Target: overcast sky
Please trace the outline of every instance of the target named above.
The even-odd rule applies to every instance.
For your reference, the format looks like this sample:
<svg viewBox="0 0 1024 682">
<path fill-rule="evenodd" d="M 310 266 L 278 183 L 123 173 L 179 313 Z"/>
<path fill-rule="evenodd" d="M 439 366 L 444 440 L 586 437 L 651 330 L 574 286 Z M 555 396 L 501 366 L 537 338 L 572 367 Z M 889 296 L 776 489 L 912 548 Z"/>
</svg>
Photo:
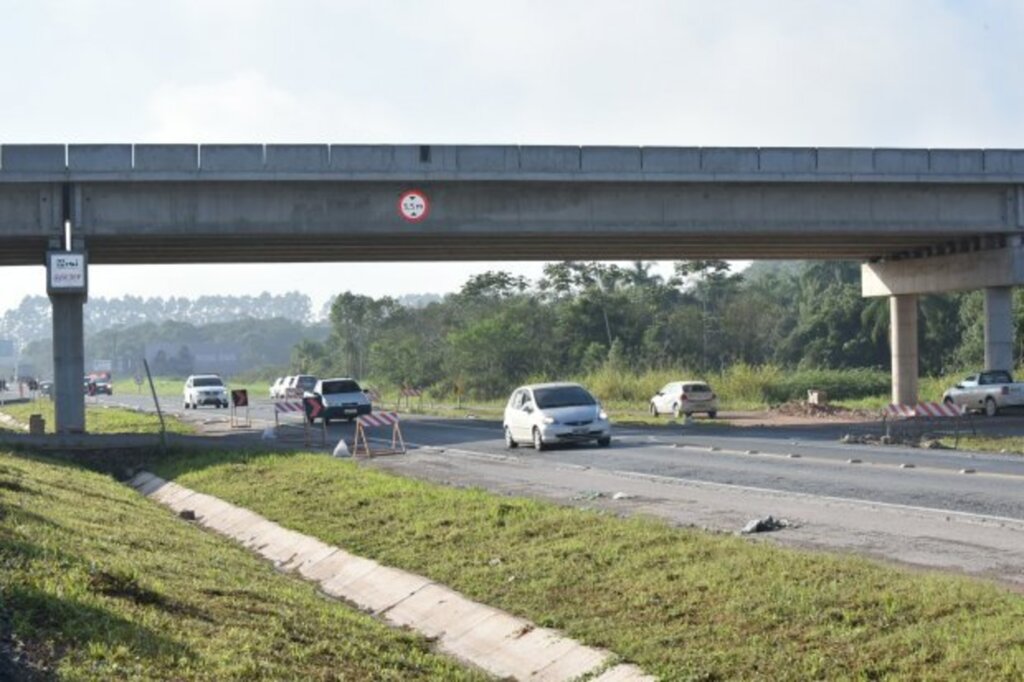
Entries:
<svg viewBox="0 0 1024 682">
<path fill-rule="evenodd" d="M 381 0 L 165 0 L 161 2 L 62 0 L 0 0 L 0 143 L 188 142 L 461 143 L 735 146 L 1024 147 L 1024 2 L 1017 0 L 867 0 L 848 2 L 757 0 L 584 0 L 404 2 Z M 308 291 L 316 304 L 345 288 L 372 295 L 454 291 L 471 272 L 500 267 L 536 277 L 540 264 L 369 264 L 95 267 L 90 272 L 92 296 Z M 0 268 L 0 312 L 45 289 L 43 268 Z"/>
</svg>

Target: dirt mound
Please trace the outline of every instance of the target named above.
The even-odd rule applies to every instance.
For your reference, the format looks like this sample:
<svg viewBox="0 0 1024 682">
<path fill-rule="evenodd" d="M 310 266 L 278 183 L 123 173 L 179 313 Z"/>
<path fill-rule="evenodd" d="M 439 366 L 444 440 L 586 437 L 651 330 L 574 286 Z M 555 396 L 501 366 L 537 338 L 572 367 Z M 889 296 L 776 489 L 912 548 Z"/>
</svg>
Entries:
<svg viewBox="0 0 1024 682">
<path fill-rule="evenodd" d="M 781 415 L 788 416 L 828 418 L 865 418 L 875 416 L 868 410 L 855 410 L 833 405 L 817 405 L 799 401 L 791 401 L 771 407 L 771 412 Z"/>
</svg>

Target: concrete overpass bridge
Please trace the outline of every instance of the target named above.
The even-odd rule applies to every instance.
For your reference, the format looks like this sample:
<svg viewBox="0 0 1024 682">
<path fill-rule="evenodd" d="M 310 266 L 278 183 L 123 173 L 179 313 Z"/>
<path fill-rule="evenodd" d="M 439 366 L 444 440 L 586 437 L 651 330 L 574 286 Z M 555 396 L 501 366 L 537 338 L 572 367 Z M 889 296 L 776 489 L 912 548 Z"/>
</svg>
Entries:
<svg viewBox="0 0 1024 682">
<path fill-rule="evenodd" d="M 949 150 L 833 148 L 681 148 L 404 145 L 4 145 L 0 147 L 0 265 L 44 264 L 52 252 L 86 253 L 91 264 L 337 261 L 784 258 L 861 260 L 865 296 L 891 296 L 894 401 L 913 402 L 917 395 L 917 294 L 980 288 L 986 289 L 986 364 L 994 369 L 1012 365 L 1011 287 L 1024 279 L 1024 150 Z M 52 288 L 58 430 L 75 431 L 84 427 L 82 308 L 85 290 Z"/>
</svg>

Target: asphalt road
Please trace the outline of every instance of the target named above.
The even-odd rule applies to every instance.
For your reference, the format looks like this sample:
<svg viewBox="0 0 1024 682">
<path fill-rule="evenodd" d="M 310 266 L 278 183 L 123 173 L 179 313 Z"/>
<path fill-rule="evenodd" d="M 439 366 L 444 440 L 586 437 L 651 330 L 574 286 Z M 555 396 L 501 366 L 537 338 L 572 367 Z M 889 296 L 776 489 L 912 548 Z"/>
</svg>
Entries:
<svg viewBox="0 0 1024 682">
<path fill-rule="evenodd" d="M 505 449 L 500 423 L 482 420 L 411 417 L 403 417 L 402 430 L 409 446 L 442 449 L 450 453 L 551 465 L 553 472 L 573 467 L 733 486 L 741 489 L 810 495 L 1020 520 L 1024 520 L 1024 456 L 840 443 L 838 438 L 850 428 L 836 425 L 746 428 L 700 424 L 618 428 L 614 430 L 612 446 L 580 445 L 564 446 L 538 453 L 527 447 Z M 228 419 L 228 411 L 209 408 L 185 411 L 177 397 L 165 399 L 164 409 L 188 421 L 215 425 Z M 120 403 L 151 410 L 153 401 L 147 396 L 123 395 L 93 399 L 100 403 Z M 249 412 L 257 427 L 274 423 L 272 404 L 256 400 Z M 351 445 L 354 429 L 350 423 L 332 423 L 326 440 L 332 444 L 344 436 Z M 993 424 L 1012 431 L 1024 428 L 1024 418 L 1007 416 L 985 423 L 986 431 Z M 298 425 L 298 416 L 290 416 L 285 421 Z"/>
</svg>

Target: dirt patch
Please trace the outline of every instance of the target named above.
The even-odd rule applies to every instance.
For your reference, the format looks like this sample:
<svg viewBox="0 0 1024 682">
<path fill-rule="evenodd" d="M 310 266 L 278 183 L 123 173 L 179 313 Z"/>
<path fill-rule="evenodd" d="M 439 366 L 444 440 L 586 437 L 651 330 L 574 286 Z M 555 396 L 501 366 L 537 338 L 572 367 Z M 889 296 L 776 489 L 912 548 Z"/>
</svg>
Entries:
<svg viewBox="0 0 1024 682">
<path fill-rule="evenodd" d="M 865 424 L 879 421 L 879 413 L 869 410 L 856 410 L 830 405 L 821 406 L 798 402 L 790 402 L 775 406 L 767 410 L 727 412 L 720 413 L 720 417 L 732 425 L 741 427 L 758 426 L 788 426 L 826 424 Z"/>
</svg>

